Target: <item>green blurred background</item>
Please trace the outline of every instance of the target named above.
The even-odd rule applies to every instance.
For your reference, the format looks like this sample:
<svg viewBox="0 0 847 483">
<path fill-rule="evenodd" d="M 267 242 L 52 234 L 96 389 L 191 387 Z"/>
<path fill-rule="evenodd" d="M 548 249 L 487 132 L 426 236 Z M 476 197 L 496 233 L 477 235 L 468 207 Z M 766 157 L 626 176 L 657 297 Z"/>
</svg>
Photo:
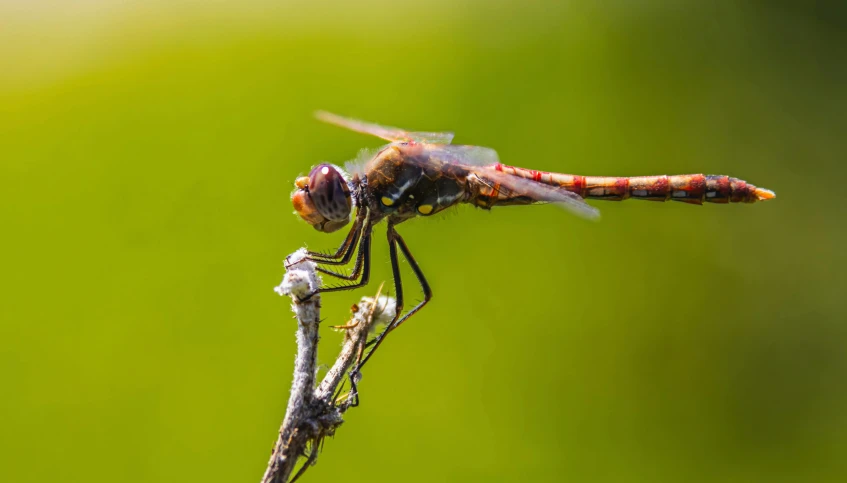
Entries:
<svg viewBox="0 0 847 483">
<path fill-rule="evenodd" d="M 604 212 L 600 223 L 586 222 L 550 206 L 459 211 L 399 227 L 436 291 L 433 303 L 391 337 L 364 372 L 362 406 L 352 411 L 304 481 L 487 481 L 712 482 L 845 481 L 847 475 L 847 337 L 844 175 L 847 150 L 847 15 L 842 3 L 761 2 L 585 1 L 282 2 L 0 1 L 0 166 L 3 268 L 0 337 L 0 481 L 259 481 L 286 405 L 295 345 L 289 301 L 274 294 L 286 255 L 300 247 L 333 248 L 344 236 L 318 233 L 292 215 L 289 197 L 294 179 L 320 160 L 340 163 L 380 141 L 319 123 L 310 116 L 316 108 L 417 130 L 455 130 L 457 142 L 495 147 L 506 164 L 591 175 L 636 175 L 697 172 L 729 174 L 777 191 L 777 200 L 752 206 L 592 202 Z M 326 324 L 343 322 L 351 304 L 391 277 L 382 228 L 376 237 L 373 282 L 367 290 L 324 297 Z M 321 361 L 331 363 L 342 337 L 324 327 Z"/>
</svg>

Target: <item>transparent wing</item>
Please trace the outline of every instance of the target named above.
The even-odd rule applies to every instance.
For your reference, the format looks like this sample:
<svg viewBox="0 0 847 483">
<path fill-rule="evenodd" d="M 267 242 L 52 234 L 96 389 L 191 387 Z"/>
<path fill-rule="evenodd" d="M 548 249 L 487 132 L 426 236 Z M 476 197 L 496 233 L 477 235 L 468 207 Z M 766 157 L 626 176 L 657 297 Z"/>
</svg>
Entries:
<svg viewBox="0 0 847 483">
<path fill-rule="evenodd" d="M 439 146 L 430 146 L 426 147 L 430 155 L 431 159 L 448 163 L 476 167 L 489 167 L 499 163 L 499 157 L 496 151 L 490 148 L 470 145 L 441 145 Z"/>
<path fill-rule="evenodd" d="M 562 207 L 579 216 L 589 219 L 597 219 L 600 211 L 585 202 L 581 196 L 558 186 L 549 185 L 536 181 L 505 173 L 495 168 L 500 162 L 496 151 L 490 148 L 468 145 L 440 145 L 438 146 L 426 146 L 430 161 L 436 163 L 440 162 L 465 166 L 479 177 L 483 182 L 488 181 L 493 185 L 499 183 L 501 192 L 510 195 L 527 197 L 539 203 L 552 203 Z"/>
<path fill-rule="evenodd" d="M 345 169 L 349 174 L 365 174 L 365 168 L 368 162 L 374 158 L 380 151 L 387 146 L 382 146 L 378 148 L 364 148 L 360 150 L 355 158 L 344 163 Z"/>
<path fill-rule="evenodd" d="M 512 195 L 528 197 L 540 203 L 552 203 L 565 209 L 572 213 L 584 218 L 594 220 L 599 218 L 599 210 L 585 202 L 581 196 L 558 186 L 553 186 L 517 176 L 507 174 L 490 167 L 480 167 L 473 170 L 481 180 L 500 184 L 500 191 Z"/>
<path fill-rule="evenodd" d="M 448 132 L 411 132 L 398 128 L 380 125 L 342 116 L 324 111 L 317 111 L 315 114 L 316 118 L 324 122 L 338 126 L 357 132 L 372 135 L 393 142 L 405 142 L 412 141 L 421 143 L 444 144 L 450 144 L 455 134 Z"/>
</svg>

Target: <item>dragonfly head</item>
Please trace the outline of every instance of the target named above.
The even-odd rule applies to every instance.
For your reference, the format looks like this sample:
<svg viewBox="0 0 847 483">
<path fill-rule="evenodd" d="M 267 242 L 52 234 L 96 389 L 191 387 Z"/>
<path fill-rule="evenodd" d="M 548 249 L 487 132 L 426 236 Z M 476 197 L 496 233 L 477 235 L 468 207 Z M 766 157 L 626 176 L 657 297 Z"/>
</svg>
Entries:
<svg viewBox="0 0 847 483">
<path fill-rule="evenodd" d="M 292 195 L 292 202 L 297 213 L 317 230 L 328 233 L 336 231 L 349 223 L 352 207 L 351 193 L 345 178 L 334 165 L 326 164 L 321 164 L 312 169 L 308 177 L 298 178 L 295 183 L 296 189 Z"/>
</svg>

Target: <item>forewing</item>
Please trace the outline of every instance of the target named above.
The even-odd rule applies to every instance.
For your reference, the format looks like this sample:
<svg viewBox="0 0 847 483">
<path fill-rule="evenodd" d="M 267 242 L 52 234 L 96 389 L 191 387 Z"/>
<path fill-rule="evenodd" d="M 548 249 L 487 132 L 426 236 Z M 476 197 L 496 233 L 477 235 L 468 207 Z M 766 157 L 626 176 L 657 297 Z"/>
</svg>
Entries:
<svg viewBox="0 0 847 483">
<path fill-rule="evenodd" d="M 416 131 L 405 133 L 408 141 L 412 141 L 420 143 L 449 145 L 452 141 L 454 137 L 454 133 L 450 132 L 427 132 Z"/>
<path fill-rule="evenodd" d="M 449 144 L 454 137 L 453 133 L 447 132 L 410 132 L 399 128 L 388 126 L 384 126 L 338 115 L 324 111 L 317 111 L 315 114 L 316 118 L 324 122 L 345 128 L 359 133 L 368 134 L 393 142 L 407 142 L 412 141 L 421 143 L 444 144 Z"/>
<path fill-rule="evenodd" d="M 492 167 L 500 162 L 499 157 L 496 151 L 490 148 L 470 145 L 443 145 L 441 146 L 433 146 L 427 147 L 432 159 L 443 162 L 453 164 L 476 167 Z"/>
</svg>

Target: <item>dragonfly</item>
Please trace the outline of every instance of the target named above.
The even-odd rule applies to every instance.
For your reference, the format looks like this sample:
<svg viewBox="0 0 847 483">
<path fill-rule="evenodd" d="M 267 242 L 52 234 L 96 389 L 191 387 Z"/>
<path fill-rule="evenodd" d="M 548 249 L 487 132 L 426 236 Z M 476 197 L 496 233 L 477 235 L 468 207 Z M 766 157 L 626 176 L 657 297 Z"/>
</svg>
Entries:
<svg viewBox="0 0 847 483">
<path fill-rule="evenodd" d="M 315 115 L 319 120 L 357 132 L 382 138 L 390 143 L 372 151 L 365 151 L 345 169 L 329 163 L 318 164 L 305 176 L 297 178 L 291 199 L 297 214 L 320 232 L 331 233 L 353 223 L 345 239 L 336 250 L 329 252 L 307 251 L 307 258 L 316 263 L 319 272 L 343 281 L 338 285 L 321 287 L 317 291 L 322 293 L 356 289 L 369 284 L 373 227 L 383 221 L 387 221 L 387 238 L 395 291 L 396 309 L 393 317 L 381 333 L 368 343 L 369 352 L 359 359 L 350 376 L 357 375 L 390 333 L 423 308 L 432 299 L 432 290 L 422 270 L 396 227 L 405 221 L 419 217 L 430 217 L 463 202 L 488 211 L 495 206 L 526 205 L 545 203 L 558 205 L 583 218 L 596 219 L 600 213 L 584 199 L 615 201 L 637 199 L 655 201 L 676 201 L 698 205 L 709 203 L 753 203 L 775 198 L 775 193 L 730 176 L 694 174 L 627 177 L 585 176 L 542 171 L 501 164 L 495 150 L 486 147 L 451 144 L 454 136 L 449 132 L 418 132 L 366 122 L 319 110 Z M 423 299 L 403 314 L 404 296 L 398 251 L 407 261 L 423 292 Z M 342 273 L 330 267 L 348 265 L 353 261 L 351 273 Z"/>
</svg>

